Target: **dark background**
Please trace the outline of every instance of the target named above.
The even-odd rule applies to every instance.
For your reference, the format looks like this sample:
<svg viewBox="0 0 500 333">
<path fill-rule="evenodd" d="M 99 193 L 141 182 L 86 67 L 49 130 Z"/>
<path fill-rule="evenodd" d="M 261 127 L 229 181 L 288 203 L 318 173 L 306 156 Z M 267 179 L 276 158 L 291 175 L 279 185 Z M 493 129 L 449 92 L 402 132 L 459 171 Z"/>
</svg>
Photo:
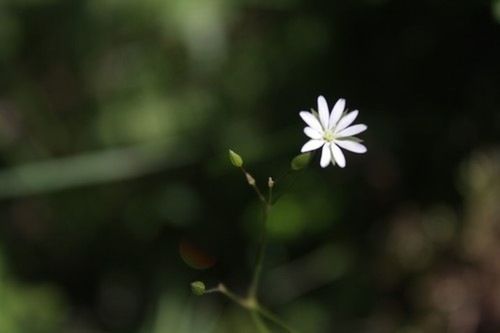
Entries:
<svg viewBox="0 0 500 333">
<path fill-rule="evenodd" d="M 370 127 L 362 136 L 369 150 L 366 155 L 347 154 L 347 167 L 320 169 L 317 156 L 308 170 L 294 175 L 294 185 L 274 208 L 269 224 L 270 242 L 261 294 L 264 302 L 302 332 L 500 332 L 500 2 L 475 0 L 362 0 L 356 1 L 230 0 L 100 0 L 78 1 L 50 0 L 2 0 L 0 10 L 0 333 L 89 332 L 189 333 L 194 332 L 255 332 L 246 312 L 216 295 L 199 298 L 190 295 L 189 282 L 203 279 L 210 287 L 221 281 L 242 292 L 250 277 L 259 225 L 258 203 L 243 177 L 227 160 L 227 148 L 238 151 L 263 188 L 268 176 L 279 177 L 306 140 L 298 111 L 315 107 L 316 96 L 324 94 L 332 106 L 336 98 L 346 97 L 349 109 L 360 109 L 359 121 Z M 278 181 L 277 191 L 286 185 Z"/>
</svg>

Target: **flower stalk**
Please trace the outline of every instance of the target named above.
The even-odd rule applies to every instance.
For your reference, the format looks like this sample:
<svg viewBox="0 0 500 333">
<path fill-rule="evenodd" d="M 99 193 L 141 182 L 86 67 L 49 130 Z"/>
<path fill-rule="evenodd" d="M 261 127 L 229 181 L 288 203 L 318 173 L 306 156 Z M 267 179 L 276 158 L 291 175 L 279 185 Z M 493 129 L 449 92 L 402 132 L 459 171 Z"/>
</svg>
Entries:
<svg viewBox="0 0 500 333">
<path fill-rule="evenodd" d="M 288 332 L 294 332 L 283 320 L 269 310 L 261 306 L 258 300 L 258 292 L 262 273 L 267 241 L 267 222 L 272 207 L 273 191 L 276 182 L 270 176 L 267 183 L 268 191 L 267 199 L 263 194 L 252 175 L 242 167 L 242 158 L 231 150 L 229 154 L 231 163 L 242 171 L 248 184 L 252 187 L 262 205 L 262 218 L 260 236 L 257 249 L 256 262 L 249 288 L 246 297 L 240 296 L 228 289 L 224 284 L 220 283 L 214 288 L 210 289 L 205 289 L 204 285 L 201 281 L 197 281 L 192 284 L 193 293 L 198 296 L 211 293 L 220 293 L 249 312 L 254 323 L 259 333 L 271 333 L 271 331 L 267 326 L 265 320 L 273 323 Z"/>
<path fill-rule="evenodd" d="M 208 290 L 204 293 L 219 293 L 223 295 L 229 299 L 243 308 L 249 311 L 252 318 L 259 332 L 260 333 L 269 333 L 271 332 L 263 320 L 264 318 L 275 324 L 277 326 L 290 333 L 297 333 L 275 314 L 271 311 L 260 305 L 256 298 L 249 297 L 249 296 L 245 298 L 238 295 L 227 288 L 224 284 L 221 283 L 214 288 Z"/>
<path fill-rule="evenodd" d="M 270 202 L 265 202 L 263 209 L 263 219 L 261 229 L 261 234 L 257 252 L 256 264 L 254 272 L 248 293 L 250 297 L 254 298 L 257 296 L 260 279 L 261 276 L 267 241 L 267 222 L 270 211 L 272 206 Z"/>
<path fill-rule="evenodd" d="M 303 111 L 299 114 L 306 124 L 304 132 L 309 139 L 301 148 L 301 153 L 292 159 L 289 170 L 284 177 L 302 170 L 308 166 L 312 157 L 312 151 L 321 150 L 320 166 L 324 168 L 331 164 L 344 168 L 346 164 L 346 160 L 341 148 L 345 150 L 360 154 L 366 153 L 367 149 L 355 135 L 362 133 L 368 128 L 365 124 L 352 125 L 358 115 L 358 111 L 347 112 L 345 99 L 339 99 L 334 105 L 331 112 L 326 100 L 322 95 L 317 98 L 318 111 Z M 259 333 L 272 333 L 266 324 L 266 320 L 273 323 L 289 333 L 295 333 L 284 321 L 271 311 L 260 305 L 258 296 L 267 242 L 267 223 L 273 205 L 283 194 L 283 190 L 273 199 L 273 189 L 277 181 L 269 177 L 267 183 L 267 197 L 263 195 L 253 175 L 245 170 L 243 158 L 233 150 L 228 150 L 228 156 L 231 164 L 242 171 L 246 181 L 253 189 L 262 205 L 262 220 L 259 241 L 257 247 L 256 261 L 255 266 L 247 293 L 245 298 L 234 293 L 221 283 L 216 288 L 206 289 L 204 283 L 200 281 L 196 281 L 191 284 L 193 293 L 199 296 L 210 293 L 220 293 L 240 306 L 248 310 Z M 294 177 L 288 185 L 293 185 Z M 283 184 L 281 177 L 277 180 Z"/>
<path fill-rule="evenodd" d="M 244 174 L 248 184 L 253 188 L 258 198 L 261 202 L 262 204 L 266 204 L 267 202 L 264 196 L 257 185 L 254 177 L 242 167 L 241 168 L 241 169 Z"/>
</svg>

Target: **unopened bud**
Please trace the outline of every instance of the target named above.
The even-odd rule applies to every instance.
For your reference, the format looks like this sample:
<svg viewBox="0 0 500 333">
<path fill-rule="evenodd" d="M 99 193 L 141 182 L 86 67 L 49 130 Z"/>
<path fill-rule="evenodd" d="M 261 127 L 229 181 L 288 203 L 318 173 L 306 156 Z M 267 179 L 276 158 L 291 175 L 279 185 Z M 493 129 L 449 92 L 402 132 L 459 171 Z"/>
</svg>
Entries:
<svg viewBox="0 0 500 333">
<path fill-rule="evenodd" d="M 243 166 L 243 160 L 240 155 L 231 150 L 229 150 L 229 159 L 232 165 L 239 168 Z"/>
<path fill-rule="evenodd" d="M 295 171 L 302 170 L 300 169 L 306 168 L 309 163 L 311 158 L 311 154 L 312 153 L 308 152 L 307 153 L 303 153 L 298 155 L 292 159 L 291 164 L 291 169 Z"/>
<path fill-rule="evenodd" d="M 268 180 L 268 186 L 269 188 L 273 188 L 275 183 L 273 179 L 271 178 L 273 177 L 269 177 Z"/>
<path fill-rule="evenodd" d="M 256 183 L 255 179 L 248 173 L 245 173 L 246 178 L 249 185 L 254 186 Z"/>
<path fill-rule="evenodd" d="M 191 283 L 191 289 L 193 294 L 197 296 L 202 296 L 205 292 L 206 288 L 204 283 L 200 281 L 196 281 Z"/>
</svg>

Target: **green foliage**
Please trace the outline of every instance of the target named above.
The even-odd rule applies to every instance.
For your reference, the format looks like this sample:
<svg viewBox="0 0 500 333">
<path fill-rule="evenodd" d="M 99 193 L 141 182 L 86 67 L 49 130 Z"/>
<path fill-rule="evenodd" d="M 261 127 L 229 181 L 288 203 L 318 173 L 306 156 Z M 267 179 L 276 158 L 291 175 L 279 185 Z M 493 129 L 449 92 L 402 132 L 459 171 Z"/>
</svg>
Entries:
<svg viewBox="0 0 500 333">
<path fill-rule="evenodd" d="M 500 1 L 498 0 L 492 0 L 492 9 L 493 15 L 497 22 L 500 23 Z"/>
<path fill-rule="evenodd" d="M 10 277 L 6 272 L 0 257 L 0 293 L 1 297 L 0 306 L 0 332 L 21 333 L 47 333 L 58 332 L 62 327 L 66 312 L 66 305 L 60 293 L 55 287 L 47 285 L 31 285 L 18 282 Z"/>
<path fill-rule="evenodd" d="M 195 1 L 177 0 L 5 0 L 0 2 L 0 255 L 6 259 L 0 265 L 0 333 L 106 332 L 177 333 L 212 332 L 256 332 L 248 314 L 211 297 L 192 300 L 185 282 L 199 279 L 201 266 L 208 285 L 223 278 L 242 288 L 254 261 L 253 245 L 259 236 L 260 210 L 238 171 L 228 172 L 226 150 L 229 144 L 243 152 L 257 184 L 265 187 L 268 175 L 274 178 L 273 199 L 280 198 L 269 219 L 271 250 L 264 265 L 263 300 L 298 329 L 313 333 L 400 331 L 442 332 L 462 325 L 465 317 L 471 330 L 498 331 L 499 321 L 490 314 L 500 313 L 497 294 L 478 288 L 482 281 L 497 281 L 498 217 L 498 114 L 500 1 L 455 0 L 449 7 L 432 0 L 412 4 L 395 1 L 215 0 Z M 360 108 L 362 121 L 371 127 L 365 138 L 369 153 L 363 158 L 350 153 L 347 168 L 286 173 L 306 167 L 307 155 L 289 162 L 306 139 L 298 113 L 312 105 L 320 92 L 333 100 L 345 96 Z M 210 265 L 185 264 L 181 244 L 194 244 Z M 476 153 L 480 147 L 492 147 L 492 152 Z M 121 278 L 107 282 L 117 270 Z"/>
</svg>

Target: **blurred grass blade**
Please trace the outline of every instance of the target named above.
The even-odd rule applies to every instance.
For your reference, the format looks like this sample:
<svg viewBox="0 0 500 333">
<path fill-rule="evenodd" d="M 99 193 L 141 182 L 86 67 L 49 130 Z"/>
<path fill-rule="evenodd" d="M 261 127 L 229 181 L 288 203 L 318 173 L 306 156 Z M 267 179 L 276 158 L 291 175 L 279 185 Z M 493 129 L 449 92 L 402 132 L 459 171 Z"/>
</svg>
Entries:
<svg viewBox="0 0 500 333">
<path fill-rule="evenodd" d="M 195 153 L 172 148 L 176 146 L 169 142 L 159 142 L 155 143 L 139 145 L 131 147 L 83 154 L 71 157 L 52 159 L 23 165 L 0 171 L 0 198 L 9 198 L 37 194 L 86 185 L 96 184 L 133 178 L 154 172 L 166 168 L 177 167 L 191 162 Z"/>
</svg>

